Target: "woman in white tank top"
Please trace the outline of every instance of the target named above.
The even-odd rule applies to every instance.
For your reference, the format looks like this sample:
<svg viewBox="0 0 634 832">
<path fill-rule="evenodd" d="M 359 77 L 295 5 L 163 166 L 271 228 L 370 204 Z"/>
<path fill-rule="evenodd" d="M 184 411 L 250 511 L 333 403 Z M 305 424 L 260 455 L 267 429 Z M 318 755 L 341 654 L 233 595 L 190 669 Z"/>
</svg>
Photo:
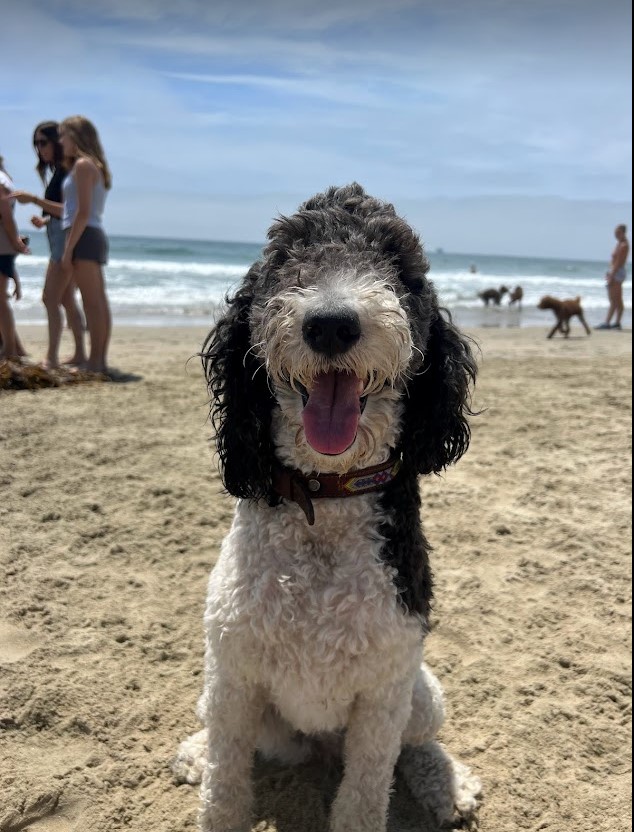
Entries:
<svg viewBox="0 0 634 832">
<path fill-rule="evenodd" d="M 102 216 L 106 195 L 111 186 L 111 176 L 96 128 L 91 122 L 82 116 L 72 116 L 61 122 L 59 130 L 59 139 L 70 171 L 63 184 L 64 209 L 62 225 L 67 235 L 61 265 L 65 273 L 73 278 L 81 293 L 90 341 L 90 352 L 85 366 L 81 368 L 92 372 L 107 373 L 107 353 L 111 332 L 111 317 L 102 267 L 107 261 L 108 241 L 102 226 Z"/>
</svg>

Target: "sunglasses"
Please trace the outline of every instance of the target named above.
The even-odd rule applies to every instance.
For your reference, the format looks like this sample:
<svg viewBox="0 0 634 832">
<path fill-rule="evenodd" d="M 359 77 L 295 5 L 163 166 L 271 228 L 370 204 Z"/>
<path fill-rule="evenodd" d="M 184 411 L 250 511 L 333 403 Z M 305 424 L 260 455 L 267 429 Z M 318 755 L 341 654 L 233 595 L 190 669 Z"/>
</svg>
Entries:
<svg viewBox="0 0 634 832">
<path fill-rule="evenodd" d="M 48 139 L 38 139 L 34 140 L 34 147 L 43 147 L 47 146 L 50 142 L 50 140 Z"/>
</svg>

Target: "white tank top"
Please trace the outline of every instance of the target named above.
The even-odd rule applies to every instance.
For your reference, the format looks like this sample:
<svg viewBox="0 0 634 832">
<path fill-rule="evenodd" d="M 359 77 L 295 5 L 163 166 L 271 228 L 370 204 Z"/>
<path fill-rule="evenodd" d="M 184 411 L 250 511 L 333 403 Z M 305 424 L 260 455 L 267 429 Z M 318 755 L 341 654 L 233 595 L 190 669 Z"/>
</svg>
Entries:
<svg viewBox="0 0 634 832">
<path fill-rule="evenodd" d="M 76 215 L 78 208 L 78 200 L 76 184 L 74 178 L 73 171 L 65 178 L 62 186 L 63 202 L 63 207 L 62 228 L 66 229 L 70 227 Z M 99 228 L 103 228 L 103 214 L 107 192 L 100 175 L 93 188 L 89 217 L 87 222 L 87 226 Z"/>
</svg>

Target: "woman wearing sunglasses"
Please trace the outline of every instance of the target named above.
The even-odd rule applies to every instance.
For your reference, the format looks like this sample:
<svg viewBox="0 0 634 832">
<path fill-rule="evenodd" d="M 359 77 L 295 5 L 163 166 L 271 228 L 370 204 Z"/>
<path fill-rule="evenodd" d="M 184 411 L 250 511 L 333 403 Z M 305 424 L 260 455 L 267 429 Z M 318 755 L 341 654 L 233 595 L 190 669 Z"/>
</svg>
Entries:
<svg viewBox="0 0 634 832">
<path fill-rule="evenodd" d="M 23 191 L 17 191 L 14 195 L 21 204 L 33 203 L 42 207 L 42 216 L 32 216 L 31 221 L 36 228 L 46 228 L 50 251 L 50 257 L 47 269 L 42 299 L 47 312 L 48 322 L 48 349 L 46 358 L 42 365 L 49 370 L 59 367 L 59 349 L 63 327 L 62 306 L 65 311 L 68 325 L 73 335 L 75 347 L 73 355 L 63 363 L 73 365 L 83 365 L 85 361 L 83 317 L 76 299 L 76 284 L 62 271 L 61 262 L 64 250 L 65 233 L 62 227 L 63 200 L 62 185 L 67 173 L 63 163 L 63 150 L 59 141 L 57 121 L 46 121 L 37 125 L 33 134 L 33 145 L 38 157 L 36 169 L 45 187 L 44 200 Z"/>
</svg>

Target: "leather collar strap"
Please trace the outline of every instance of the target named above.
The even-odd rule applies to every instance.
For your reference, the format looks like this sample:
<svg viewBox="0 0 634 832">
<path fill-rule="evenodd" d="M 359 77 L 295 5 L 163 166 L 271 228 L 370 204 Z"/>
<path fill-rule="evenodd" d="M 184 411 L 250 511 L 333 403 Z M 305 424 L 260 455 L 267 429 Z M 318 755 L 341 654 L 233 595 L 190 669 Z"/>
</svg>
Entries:
<svg viewBox="0 0 634 832">
<path fill-rule="evenodd" d="M 299 470 L 278 466 L 273 471 L 273 488 L 279 496 L 297 503 L 303 511 L 310 526 L 314 525 L 315 520 L 314 509 L 312 502 L 313 498 L 342 498 L 361 495 L 380 490 L 395 479 L 401 466 L 401 458 L 391 458 L 387 462 L 343 474 L 315 474 L 305 475 Z"/>
</svg>

